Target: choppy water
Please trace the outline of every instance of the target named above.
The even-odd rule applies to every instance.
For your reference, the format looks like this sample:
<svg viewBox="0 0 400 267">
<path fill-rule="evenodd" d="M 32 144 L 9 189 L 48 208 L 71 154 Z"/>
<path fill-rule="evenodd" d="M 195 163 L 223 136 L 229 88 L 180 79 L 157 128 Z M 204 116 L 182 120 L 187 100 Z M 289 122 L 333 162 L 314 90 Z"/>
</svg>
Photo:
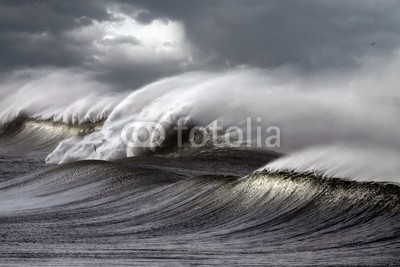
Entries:
<svg viewBox="0 0 400 267">
<path fill-rule="evenodd" d="M 400 264 L 400 187 L 396 184 L 353 181 L 323 177 L 310 173 L 255 171 L 278 157 L 279 153 L 250 149 L 206 148 L 190 152 L 186 151 L 128 158 L 112 162 L 90 160 L 58 165 L 44 165 L 44 158 L 67 133 L 53 126 L 51 134 L 36 134 L 44 129 L 30 125 L 1 139 L 0 226 L 0 263 L 4 265 L 48 266 L 61 265 L 66 266 L 82 264 L 86 266 L 135 265 L 157 266 L 183 264 L 226 265 L 344 265 L 375 266 Z M 31 139 L 25 139 L 28 132 Z"/>
</svg>

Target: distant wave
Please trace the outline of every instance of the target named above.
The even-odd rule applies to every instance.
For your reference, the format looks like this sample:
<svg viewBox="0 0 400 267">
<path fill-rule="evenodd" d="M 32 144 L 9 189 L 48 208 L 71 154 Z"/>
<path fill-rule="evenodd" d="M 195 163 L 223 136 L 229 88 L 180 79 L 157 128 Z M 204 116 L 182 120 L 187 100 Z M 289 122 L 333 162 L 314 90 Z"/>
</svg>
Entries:
<svg viewBox="0 0 400 267">
<path fill-rule="evenodd" d="M 81 135 L 83 136 L 99 130 L 102 126 L 105 120 L 100 120 L 96 122 L 85 122 L 77 124 L 67 123 L 60 122 L 53 119 L 45 119 L 47 120 L 31 118 L 25 115 L 20 115 L 11 121 L 3 125 L 0 129 L 0 137 L 12 136 L 25 131 L 29 131 L 33 128 L 36 128 L 38 132 L 42 132 L 44 135 L 46 132 L 57 131 L 67 133 L 70 135 Z"/>
<path fill-rule="evenodd" d="M 65 70 L 55 71 L 49 71 L 45 69 L 35 72 L 21 73 L 17 73 L 12 77 L 1 82 L 0 87 L 0 128 L 20 117 L 44 121 L 52 121 L 67 124 L 82 124 L 91 122 L 94 123 L 106 119 L 116 105 L 125 97 L 125 93 L 119 93 L 113 92 L 112 88 L 101 83 L 93 81 L 90 77 L 86 75 Z"/>
<path fill-rule="evenodd" d="M 55 121 L 50 119 L 44 120 L 30 118 L 26 116 L 20 115 L 8 123 L 3 125 L 0 129 L 0 145 L 4 153 L 6 150 L 19 151 L 35 151 L 44 150 L 48 153 L 54 149 L 58 144 L 60 142 L 68 138 L 76 136 L 83 136 L 99 130 L 104 122 L 102 121 L 95 123 L 69 124 Z"/>
</svg>

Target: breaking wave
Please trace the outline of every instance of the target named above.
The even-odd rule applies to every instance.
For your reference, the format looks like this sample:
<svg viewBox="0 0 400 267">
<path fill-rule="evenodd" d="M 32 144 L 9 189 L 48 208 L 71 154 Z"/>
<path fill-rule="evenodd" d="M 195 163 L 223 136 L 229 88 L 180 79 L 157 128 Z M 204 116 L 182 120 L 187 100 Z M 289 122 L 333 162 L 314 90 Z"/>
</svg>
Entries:
<svg viewBox="0 0 400 267">
<path fill-rule="evenodd" d="M 253 69 L 237 69 L 231 71 L 212 73 L 200 72 L 183 74 L 157 81 L 132 92 L 118 92 L 83 75 L 64 71 L 50 74 L 30 75 L 29 79 L 19 77 L 4 82 L 2 86 L 8 90 L 8 94 L 4 93 L 0 113 L 3 127 L 22 117 L 27 118 L 26 123 L 32 124 L 42 120 L 41 129 L 48 130 L 45 125 L 60 129 L 62 124 L 69 128 L 68 133 L 57 140 L 56 146 L 46 159 L 46 163 L 63 163 L 88 159 L 115 160 L 154 152 L 151 147 L 127 146 L 120 137 L 125 125 L 134 122 L 157 122 L 165 128 L 170 142 L 174 136 L 174 126 L 178 125 L 181 118 L 189 118 L 184 122 L 188 125 L 210 126 L 216 120 L 223 129 L 235 125 L 251 136 L 245 146 L 255 146 L 258 128 L 262 129 L 261 139 L 266 140 L 265 127 L 279 126 L 281 135 L 280 146 L 272 149 L 289 155 L 269 167 L 274 170 L 320 171 L 330 176 L 398 181 L 398 168 L 395 163 L 400 161 L 400 146 L 398 140 L 400 125 L 398 102 L 398 93 L 390 86 L 378 94 L 369 88 L 363 88 L 362 73 L 357 78 L 351 77 L 326 85 L 329 80 L 323 77 L 318 81 L 298 77 L 287 69 L 271 72 Z M 247 129 L 247 122 L 250 117 L 252 121 L 251 129 Z M 385 160 L 389 155 L 391 160 Z"/>
</svg>

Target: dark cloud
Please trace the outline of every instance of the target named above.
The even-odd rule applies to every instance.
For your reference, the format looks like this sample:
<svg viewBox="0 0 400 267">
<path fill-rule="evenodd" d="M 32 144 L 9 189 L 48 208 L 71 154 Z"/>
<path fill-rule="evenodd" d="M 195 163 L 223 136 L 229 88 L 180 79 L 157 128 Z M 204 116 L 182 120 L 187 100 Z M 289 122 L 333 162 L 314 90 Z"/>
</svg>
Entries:
<svg viewBox="0 0 400 267">
<path fill-rule="evenodd" d="M 306 71 L 315 71 L 333 68 L 352 68 L 361 62 L 364 57 L 373 56 L 388 56 L 400 44 L 400 1 L 288 1 L 284 0 L 264 1 L 243 1 L 179 0 L 169 1 L 147 0 L 82 1 L 28 0 L 0 0 L 0 72 L 4 73 L 23 68 L 50 66 L 65 68 L 78 68 L 95 73 L 97 78 L 124 87 L 134 87 L 161 77 L 188 70 L 218 68 L 227 66 L 246 65 L 268 68 L 290 65 Z M 143 54 L 140 50 L 134 50 L 138 55 L 119 52 L 130 47 L 140 47 L 142 43 L 141 39 L 127 33 L 111 38 L 96 39 L 97 32 L 90 32 L 85 35 L 79 34 L 79 30 L 97 23 L 117 21 L 121 20 L 108 11 L 112 8 L 128 15 L 138 23 L 147 26 L 156 20 L 166 24 L 172 21 L 181 21 L 184 25 L 188 41 L 192 46 L 190 60 L 184 57 L 172 58 L 163 55 L 145 62 L 135 59 Z M 161 45 L 166 49 L 174 49 L 176 44 L 168 40 Z M 368 45 L 372 41 L 376 42 L 375 46 Z"/>
<path fill-rule="evenodd" d="M 102 1 L 80 1 L 76 0 L 64 1 L 45 0 L 41 1 L 29 0 L 12 0 L 8 1 L 2 0 L 0 3 L 0 32 L 24 32 L 35 33 L 48 32 L 56 34 L 64 31 L 70 29 L 80 26 L 82 22 L 81 18 L 86 18 L 86 20 L 106 20 L 110 19 L 110 15 L 108 14 Z"/>
<path fill-rule="evenodd" d="M 142 11 L 134 18 L 140 23 L 145 24 L 149 24 L 159 17 L 155 14 L 151 12 L 147 11 Z"/>
<path fill-rule="evenodd" d="M 78 27 L 91 24 L 93 20 L 101 21 L 110 19 L 110 16 L 100 2 L 86 1 L 18 1 L 0 1 L 0 70 L 28 67 L 54 66 L 61 67 L 82 65 L 87 57 L 86 50 L 81 47 L 82 43 L 75 40 L 67 40 L 63 34 L 67 31 Z"/>
<path fill-rule="evenodd" d="M 215 64 L 223 64 L 228 62 L 234 65 L 239 64 L 246 64 L 264 67 L 272 67 L 284 64 L 292 64 L 303 68 L 316 69 L 328 67 L 341 67 L 356 64 L 358 58 L 370 53 L 390 53 L 392 49 L 398 47 L 400 42 L 400 11 L 400 1 L 287 1 L 283 0 L 265 1 L 190 1 L 179 0 L 171 2 L 150 0 L 135 1 L 135 4 L 152 12 L 152 16 L 165 17 L 181 20 L 185 23 L 188 35 L 192 43 L 200 49 L 203 58 L 209 58 Z M 368 44 L 374 40 L 378 45 L 372 51 Z"/>
</svg>

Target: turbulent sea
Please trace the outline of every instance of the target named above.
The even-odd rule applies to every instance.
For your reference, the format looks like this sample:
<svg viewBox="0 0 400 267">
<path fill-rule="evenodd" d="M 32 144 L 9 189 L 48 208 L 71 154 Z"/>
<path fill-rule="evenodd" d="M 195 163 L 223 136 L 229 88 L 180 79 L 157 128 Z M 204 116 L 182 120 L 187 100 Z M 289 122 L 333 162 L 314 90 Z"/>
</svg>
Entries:
<svg viewBox="0 0 400 267">
<path fill-rule="evenodd" d="M 240 96 L 235 88 L 252 87 L 270 82 L 252 72 L 217 75 L 191 74 L 158 81 L 130 94 L 104 94 L 97 96 L 86 92 L 88 98 L 64 95 L 59 104 L 49 88 L 41 99 L 32 99 L 28 94 L 65 77 L 41 77 L 38 81 L 19 86 L 12 98 L 1 101 L 0 172 L 0 264 L 6 266 L 69 266 L 73 265 L 96 266 L 132 265 L 155 266 L 188 265 L 242 265 L 313 266 L 330 265 L 361 266 L 400 266 L 400 206 L 398 131 L 392 122 L 398 122 L 397 109 L 388 107 L 366 114 L 370 102 L 349 100 L 348 96 L 334 100 L 323 95 L 292 91 L 292 95 L 284 94 L 271 85 L 272 90 L 234 102 Z M 235 125 L 243 127 L 249 115 L 263 117 L 262 125 L 280 125 L 282 132 L 282 149 L 259 148 L 248 145 L 233 147 L 207 145 L 195 148 L 186 138 L 182 147 L 177 148 L 172 131 L 180 117 L 190 117 L 189 128 L 194 125 L 207 125 L 217 118 L 224 127 Z M 155 148 L 128 148 L 121 139 L 121 128 L 131 121 L 156 121 L 167 129 L 166 145 Z M 230 84 L 228 99 L 222 105 L 218 95 L 228 95 L 221 89 L 226 83 Z M 381 127 L 379 136 L 372 130 L 377 124 Z M 304 105 L 290 105 L 299 99 Z M 309 122 L 303 129 L 298 121 Z M 204 90 L 216 95 L 202 96 Z M 321 109 L 316 115 L 308 110 Z M 278 104 L 286 106 L 284 110 L 278 109 Z"/>
</svg>

